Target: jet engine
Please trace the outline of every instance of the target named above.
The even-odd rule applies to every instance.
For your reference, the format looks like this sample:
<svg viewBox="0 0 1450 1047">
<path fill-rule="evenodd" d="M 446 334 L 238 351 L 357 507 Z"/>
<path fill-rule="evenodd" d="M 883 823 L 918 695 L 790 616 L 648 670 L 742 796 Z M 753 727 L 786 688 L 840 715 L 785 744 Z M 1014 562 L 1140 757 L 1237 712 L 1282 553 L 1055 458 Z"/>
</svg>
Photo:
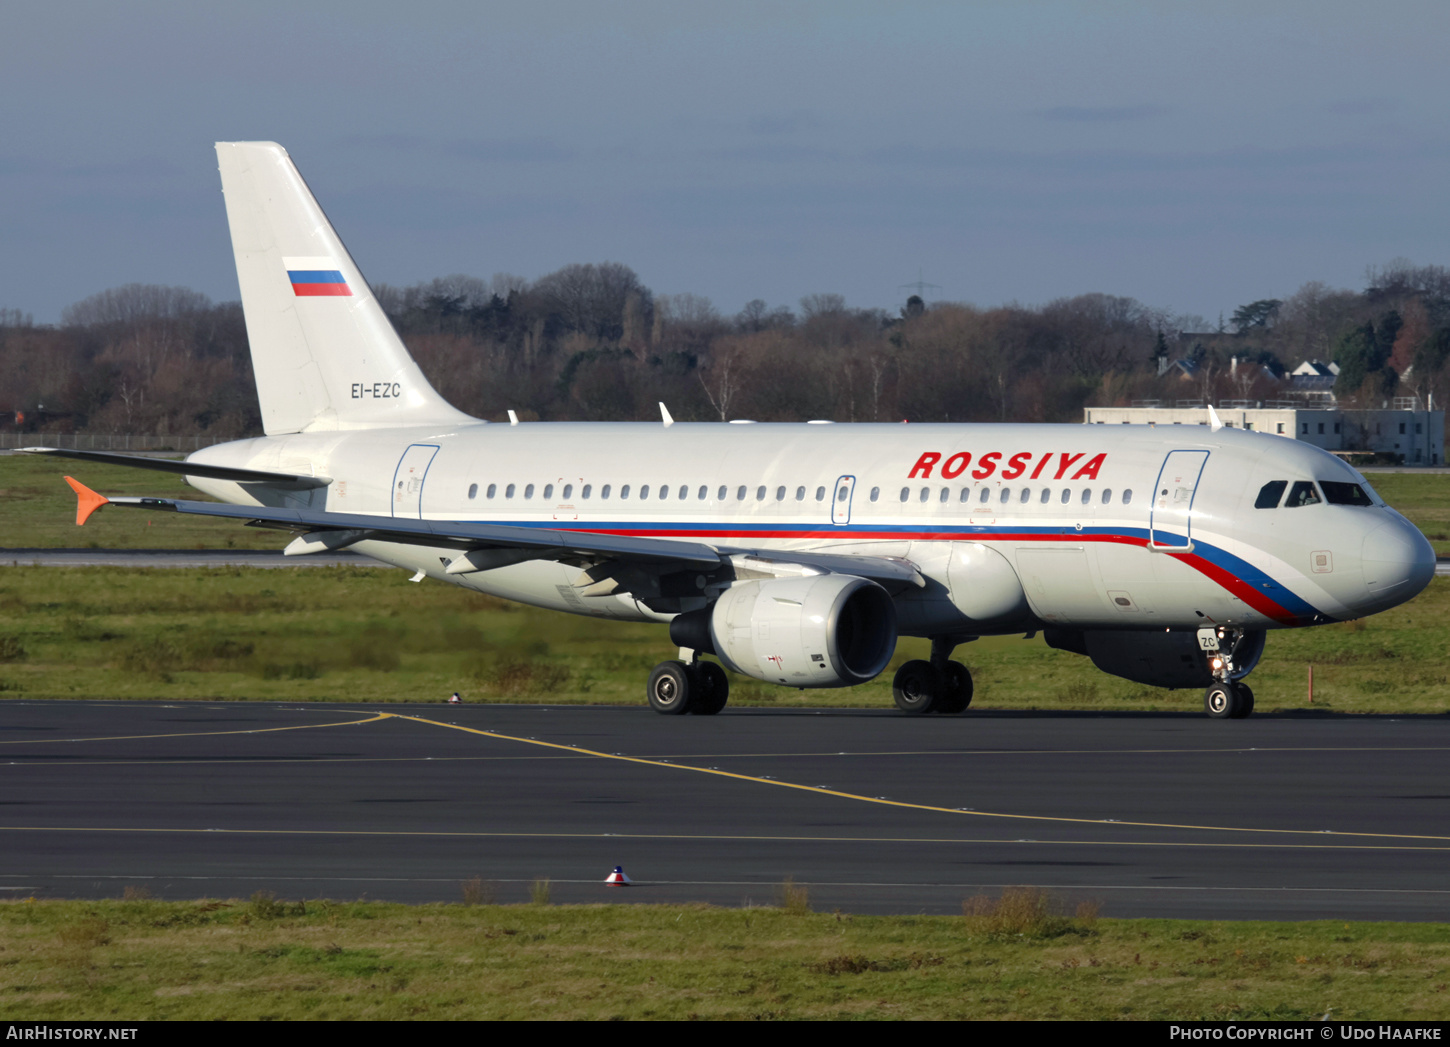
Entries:
<svg viewBox="0 0 1450 1047">
<path fill-rule="evenodd" d="M 1170 689 L 1208 686 L 1214 681 L 1207 657 L 1200 647 L 1196 633 L 1191 631 L 1146 631 L 1114 630 L 1108 631 L 1048 630 L 1043 634 L 1049 646 L 1089 656 L 1095 665 L 1104 672 L 1150 686 Z M 1233 653 L 1233 679 L 1243 678 L 1256 666 L 1264 650 L 1265 636 L 1263 630 L 1245 630 L 1237 649 Z"/>
<path fill-rule="evenodd" d="M 877 583 L 855 576 L 831 574 L 806 577 L 744 581 L 729 587 L 712 607 L 678 616 L 671 623 L 671 639 L 680 646 L 715 654 L 729 669 L 763 681 L 802 688 L 825 688 L 855 685 L 872 679 L 885 668 L 894 652 L 898 633 L 895 607 L 889 594 Z"/>
</svg>

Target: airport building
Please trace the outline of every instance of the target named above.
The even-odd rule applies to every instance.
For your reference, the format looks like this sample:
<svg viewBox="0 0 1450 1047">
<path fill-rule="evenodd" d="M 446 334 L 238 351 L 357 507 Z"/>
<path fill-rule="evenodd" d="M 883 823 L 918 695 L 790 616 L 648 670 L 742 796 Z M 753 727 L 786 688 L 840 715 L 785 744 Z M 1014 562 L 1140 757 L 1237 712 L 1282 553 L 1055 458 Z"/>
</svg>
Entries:
<svg viewBox="0 0 1450 1047">
<path fill-rule="evenodd" d="M 1438 466 L 1444 463 L 1444 410 L 1425 408 L 1415 397 L 1396 398 L 1381 409 L 1347 409 L 1334 402 L 1220 400 L 1213 406 L 1224 425 L 1302 440 L 1353 461 L 1382 456 L 1406 465 Z M 1136 401 L 1129 407 L 1085 407 L 1086 424 L 1210 425 L 1206 401 L 1180 400 L 1169 403 L 1157 401 Z"/>
</svg>

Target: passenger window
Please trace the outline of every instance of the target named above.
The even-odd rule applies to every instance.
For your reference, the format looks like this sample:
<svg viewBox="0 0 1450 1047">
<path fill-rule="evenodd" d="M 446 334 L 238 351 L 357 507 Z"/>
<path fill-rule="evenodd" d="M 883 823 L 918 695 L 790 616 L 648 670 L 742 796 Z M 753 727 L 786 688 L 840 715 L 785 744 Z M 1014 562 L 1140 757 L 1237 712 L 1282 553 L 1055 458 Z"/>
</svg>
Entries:
<svg viewBox="0 0 1450 1047">
<path fill-rule="evenodd" d="M 506 486 L 505 498 L 510 499 L 514 498 L 516 485 L 512 483 Z"/>
<path fill-rule="evenodd" d="M 819 503 L 825 499 L 826 489 L 823 485 L 817 488 L 815 498 Z"/>
<path fill-rule="evenodd" d="M 779 502 L 784 500 L 786 492 L 786 486 L 778 486 L 776 490 L 775 500 Z"/>
<path fill-rule="evenodd" d="M 681 485 L 678 490 L 677 497 L 681 500 L 686 500 L 688 497 L 688 485 Z M 701 497 L 704 498 L 705 489 L 701 487 Z"/>
<path fill-rule="evenodd" d="M 607 484 L 601 488 L 601 498 L 605 500 L 609 499 L 611 492 L 611 485 Z"/>
<path fill-rule="evenodd" d="M 1259 491 L 1255 503 L 1255 508 L 1277 508 L 1288 484 L 1287 480 L 1277 480 L 1266 483 Z"/>
<path fill-rule="evenodd" d="M 658 497 L 661 500 L 667 500 L 670 494 L 670 490 L 668 485 L 660 485 Z M 642 488 L 641 497 L 647 497 L 648 487 Z"/>
<path fill-rule="evenodd" d="M 1285 507 L 1301 507 L 1314 504 L 1318 504 L 1321 500 L 1312 482 L 1304 481 L 1297 481 L 1293 486 L 1285 503 Z"/>
<path fill-rule="evenodd" d="M 620 498 L 623 500 L 627 500 L 630 495 L 631 486 L 627 484 L 621 487 L 620 492 Z"/>
<path fill-rule="evenodd" d="M 843 503 L 847 501 L 850 493 L 850 488 L 843 484 L 839 489 L 837 495 L 837 501 Z"/>
<path fill-rule="evenodd" d="M 496 495 L 497 485 L 492 483 L 488 485 L 486 492 L 486 497 L 491 500 L 495 498 Z"/>
<path fill-rule="evenodd" d="M 530 484 L 525 486 L 524 497 L 526 500 L 532 498 L 534 493 L 534 485 Z"/>
<path fill-rule="evenodd" d="M 870 494 L 870 501 L 874 502 L 878 501 L 880 493 L 880 487 L 872 487 Z"/>
<path fill-rule="evenodd" d="M 979 504 L 986 504 L 990 500 L 991 488 L 987 487 L 982 487 L 979 499 Z"/>
<path fill-rule="evenodd" d="M 1104 505 L 1110 504 L 1112 499 L 1112 491 L 1109 489 L 1103 489 L 1101 501 Z"/>
<path fill-rule="evenodd" d="M 705 501 L 708 497 L 708 487 L 702 484 L 698 489 L 697 496 L 698 500 Z"/>
<path fill-rule="evenodd" d="M 743 501 L 746 497 L 747 488 L 743 485 L 742 485 L 737 488 L 737 495 L 736 493 L 737 500 Z"/>
<path fill-rule="evenodd" d="M 926 487 L 921 487 L 919 493 L 919 500 L 922 504 L 928 502 L 930 497 L 930 490 Z"/>
<path fill-rule="evenodd" d="M 1029 502 L 1031 497 L 1031 493 L 1030 488 L 1024 488 L 1021 492 L 1019 499 L 1020 503 L 1025 504 Z"/>
<path fill-rule="evenodd" d="M 716 498 L 719 501 L 723 501 L 727 498 L 728 492 L 728 486 L 722 485 L 718 487 Z"/>
<path fill-rule="evenodd" d="M 971 489 L 965 487 L 961 489 L 959 500 L 962 503 L 967 503 L 970 499 Z"/>
<path fill-rule="evenodd" d="M 650 485 L 642 485 L 640 488 L 638 497 L 642 500 L 648 500 L 650 489 Z"/>
<path fill-rule="evenodd" d="M 1082 490 L 1081 499 L 1081 503 L 1084 505 L 1089 505 L 1091 501 L 1091 490 L 1086 488 Z"/>
<path fill-rule="evenodd" d="M 1044 488 L 1041 493 L 1040 499 L 1040 503 L 1044 505 L 1050 503 L 1050 488 Z"/>
<path fill-rule="evenodd" d="M 757 501 L 763 501 L 766 496 L 767 489 L 764 485 L 757 487 L 756 498 Z"/>
<path fill-rule="evenodd" d="M 563 489 L 562 496 L 563 500 L 568 500 L 572 495 L 573 490 L 572 485 L 566 485 Z"/>
<path fill-rule="evenodd" d="M 900 501 L 904 503 L 908 501 L 909 497 L 909 488 L 903 487 L 900 492 Z"/>
<path fill-rule="evenodd" d="M 587 500 L 591 497 L 592 485 L 587 484 L 582 487 L 581 494 L 583 499 Z"/>
<path fill-rule="evenodd" d="M 944 504 L 948 502 L 950 493 L 949 488 L 943 487 L 940 491 L 939 501 Z"/>
<path fill-rule="evenodd" d="M 1009 502 L 1011 493 L 1010 488 L 1001 488 L 999 501 L 1004 504 Z"/>
<path fill-rule="evenodd" d="M 1130 504 L 1132 497 L 1132 493 L 1131 489 L 1125 489 L 1122 495 L 1121 503 L 1126 506 L 1126 505 Z"/>
<path fill-rule="evenodd" d="M 1062 489 L 1060 501 L 1064 505 L 1069 503 L 1071 495 L 1070 489 Z"/>
<path fill-rule="evenodd" d="M 795 500 L 799 502 L 805 500 L 806 488 L 803 486 L 799 486 L 796 491 Z"/>
<path fill-rule="evenodd" d="M 469 500 L 475 499 L 478 491 L 478 484 L 473 482 L 468 489 L 467 496 Z"/>
</svg>

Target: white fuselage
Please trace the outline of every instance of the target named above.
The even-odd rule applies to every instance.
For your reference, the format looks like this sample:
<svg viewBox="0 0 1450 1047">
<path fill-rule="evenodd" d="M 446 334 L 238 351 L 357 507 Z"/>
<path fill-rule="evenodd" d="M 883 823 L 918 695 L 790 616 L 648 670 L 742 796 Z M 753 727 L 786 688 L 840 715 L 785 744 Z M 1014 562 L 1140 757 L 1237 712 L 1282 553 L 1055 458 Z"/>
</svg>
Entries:
<svg viewBox="0 0 1450 1047">
<path fill-rule="evenodd" d="M 1373 505 L 1317 504 L 1255 508 L 1256 495 L 1273 480 L 1367 484 L 1355 470 L 1327 453 L 1283 437 L 1208 427 L 1013 425 L 479 423 L 454 427 L 339 430 L 240 441 L 197 452 L 191 461 L 332 477 L 330 486 L 299 494 L 263 493 L 267 505 L 293 504 L 331 512 L 478 522 L 688 540 L 727 550 L 802 550 L 901 558 L 914 562 L 928 585 L 895 595 L 902 634 L 1009 632 L 1042 627 L 1097 629 L 1273 628 L 1355 618 L 1398 604 L 1418 593 L 1433 575 L 1434 553 L 1415 527 L 1370 492 Z M 542 560 L 464 574 L 445 574 L 448 559 L 429 547 L 368 540 L 355 548 L 378 559 L 494 595 L 566 612 L 660 622 L 699 604 L 622 595 L 582 596 L 578 568 Z M 193 478 L 193 486 L 232 504 L 259 504 L 253 485 Z"/>
</svg>

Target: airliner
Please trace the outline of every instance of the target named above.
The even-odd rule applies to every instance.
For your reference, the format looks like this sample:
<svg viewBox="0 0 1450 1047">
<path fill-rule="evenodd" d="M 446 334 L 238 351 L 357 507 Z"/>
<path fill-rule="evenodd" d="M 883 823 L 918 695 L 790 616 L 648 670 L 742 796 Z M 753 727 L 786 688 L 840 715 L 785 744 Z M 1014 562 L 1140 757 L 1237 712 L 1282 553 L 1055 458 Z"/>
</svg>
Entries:
<svg viewBox="0 0 1450 1047">
<path fill-rule="evenodd" d="M 900 635 L 930 638 L 930 658 L 903 663 L 892 681 L 895 704 L 905 714 L 959 714 L 972 702 L 973 679 L 954 649 L 983 635 L 1042 633 L 1049 646 L 1087 656 L 1100 671 L 1159 688 L 1203 688 L 1207 716 L 1235 720 L 1251 714 L 1255 696 L 1245 680 L 1262 656 L 1268 631 L 1357 619 L 1411 600 L 1434 576 L 1431 544 L 1345 461 L 1294 439 L 1221 426 L 1125 426 L 674 422 L 664 405 L 657 423 L 486 423 L 455 410 L 425 380 L 286 151 L 275 143 L 234 142 L 216 146 L 265 435 L 202 449 L 182 462 L 43 448 L 38 452 L 171 471 L 219 502 L 102 496 L 67 476 L 79 499 L 77 523 L 105 504 L 243 520 L 294 534 L 286 554 L 305 555 L 347 548 L 434 580 L 565 613 L 665 625 L 678 657 L 655 666 L 645 686 L 649 704 L 661 714 L 718 714 L 727 704 L 730 671 L 787 688 L 834 688 L 866 683 L 887 669 Z"/>
</svg>

